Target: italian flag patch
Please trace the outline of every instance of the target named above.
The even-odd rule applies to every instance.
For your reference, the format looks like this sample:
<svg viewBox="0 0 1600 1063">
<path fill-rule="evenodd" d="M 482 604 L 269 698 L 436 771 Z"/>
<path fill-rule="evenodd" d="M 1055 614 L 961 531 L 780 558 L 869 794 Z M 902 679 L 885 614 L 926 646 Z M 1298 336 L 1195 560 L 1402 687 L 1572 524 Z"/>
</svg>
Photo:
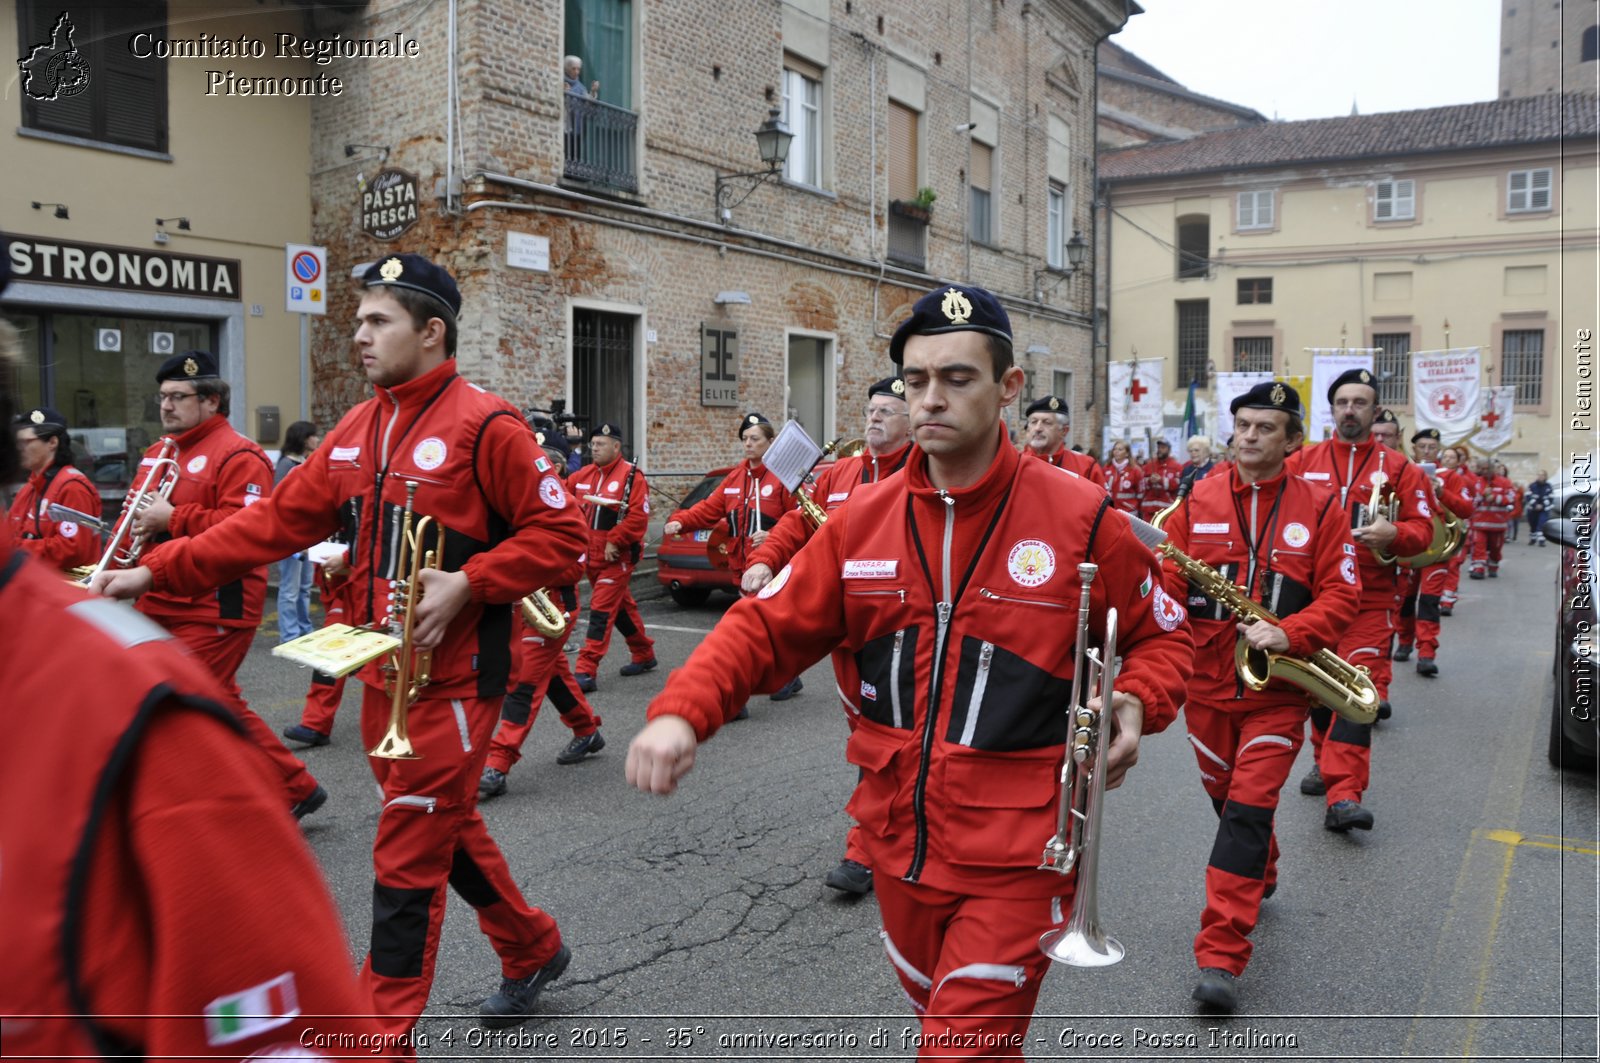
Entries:
<svg viewBox="0 0 1600 1063">
<path fill-rule="evenodd" d="M 214 1046 L 232 1043 L 284 1025 L 300 1014 L 293 973 L 286 972 L 276 978 L 232 995 L 217 998 L 205 1007 L 207 1043 Z"/>
<path fill-rule="evenodd" d="M 1152 589 L 1152 578 L 1147 571 L 1147 576 L 1140 586 L 1139 591 L 1141 598 L 1149 596 Z"/>
</svg>

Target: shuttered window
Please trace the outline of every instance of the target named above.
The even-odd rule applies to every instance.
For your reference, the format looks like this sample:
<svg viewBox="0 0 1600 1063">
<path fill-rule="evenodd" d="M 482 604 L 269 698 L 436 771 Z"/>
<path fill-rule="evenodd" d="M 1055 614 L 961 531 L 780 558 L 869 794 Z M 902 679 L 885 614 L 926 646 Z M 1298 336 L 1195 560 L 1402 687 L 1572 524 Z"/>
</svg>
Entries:
<svg viewBox="0 0 1600 1063">
<path fill-rule="evenodd" d="M 993 173 L 993 147 L 972 138 L 969 171 L 969 234 L 971 239 L 983 243 L 993 243 L 992 193 Z"/>
<path fill-rule="evenodd" d="M 166 36 L 167 9 L 164 0 L 127 0 L 123 3 L 75 7 L 64 12 L 59 0 L 22 0 L 18 5 L 19 40 L 23 43 L 23 125 L 27 128 L 160 152 L 167 151 L 167 61 L 156 57 L 139 58 L 130 46 L 130 37 L 143 30 L 159 39 Z"/>
<path fill-rule="evenodd" d="M 893 201 L 909 201 L 915 199 L 918 188 L 918 113 L 909 107 L 891 100 L 888 109 L 889 154 L 888 165 L 889 198 Z"/>
<path fill-rule="evenodd" d="M 1535 169 L 1509 172 L 1507 188 L 1508 197 L 1506 209 L 1508 213 L 1547 211 L 1551 209 L 1553 170 L 1549 168 Z"/>
<path fill-rule="evenodd" d="M 1415 218 L 1415 185 L 1412 179 L 1378 181 L 1375 187 L 1375 219 L 1380 221 L 1399 220 L 1409 220 Z"/>
</svg>

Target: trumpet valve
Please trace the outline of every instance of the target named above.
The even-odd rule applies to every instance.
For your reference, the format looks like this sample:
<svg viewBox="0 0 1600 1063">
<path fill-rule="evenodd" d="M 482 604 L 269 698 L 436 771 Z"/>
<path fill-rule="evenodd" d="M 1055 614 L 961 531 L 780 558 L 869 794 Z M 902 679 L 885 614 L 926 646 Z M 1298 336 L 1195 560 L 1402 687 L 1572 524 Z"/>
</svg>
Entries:
<svg viewBox="0 0 1600 1063">
<path fill-rule="evenodd" d="M 1050 839 L 1043 851 L 1040 864 L 1037 869 L 1055 872 L 1064 875 L 1071 872 L 1076 861 L 1076 853 L 1059 835 Z"/>
<path fill-rule="evenodd" d="M 1091 745 L 1092 737 L 1092 731 L 1087 728 L 1079 728 L 1073 733 L 1071 754 L 1073 761 L 1078 764 L 1084 764 L 1092 755 Z"/>
</svg>

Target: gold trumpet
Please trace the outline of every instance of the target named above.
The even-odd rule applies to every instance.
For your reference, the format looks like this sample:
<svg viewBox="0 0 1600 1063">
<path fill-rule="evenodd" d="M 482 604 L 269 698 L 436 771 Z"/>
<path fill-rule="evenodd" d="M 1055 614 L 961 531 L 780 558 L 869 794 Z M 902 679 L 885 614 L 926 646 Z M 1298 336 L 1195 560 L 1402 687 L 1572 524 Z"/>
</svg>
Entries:
<svg viewBox="0 0 1600 1063">
<path fill-rule="evenodd" d="M 825 508 L 814 501 L 803 484 L 796 488 L 795 493 L 800 509 L 816 528 L 820 529 L 827 519 Z M 831 454 L 836 460 L 857 456 L 866 450 L 865 440 L 857 438 L 846 441 L 836 440 L 827 444 L 824 448 L 822 458 L 826 458 Z"/>
<path fill-rule="evenodd" d="M 1396 564 L 1406 567 L 1419 569 L 1450 560 L 1465 544 L 1465 522 L 1437 501 L 1432 515 L 1433 535 L 1429 544 L 1421 553 L 1407 556 L 1392 556 L 1378 550 L 1374 551 L 1379 561 L 1384 564 Z"/>
<path fill-rule="evenodd" d="M 529 626 L 546 638 L 558 638 L 563 636 L 570 621 L 570 614 L 558 607 L 547 589 L 540 589 L 522 598 L 520 604 L 522 616 Z"/>
<path fill-rule="evenodd" d="M 179 480 L 178 447 L 173 437 L 162 437 L 160 451 L 151 459 L 137 490 L 127 498 L 123 511 L 97 564 L 93 566 L 80 566 L 69 571 L 69 577 L 85 584 L 110 567 L 129 568 L 136 566 L 148 537 L 134 531 L 134 524 L 140 514 L 155 500 L 167 501 Z"/>
<path fill-rule="evenodd" d="M 413 645 L 416 608 L 422 597 L 421 572 L 426 569 L 438 569 L 443 550 L 445 529 L 426 514 L 417 519 L 414 510 L 414 500 L 419 484 L 408 480 L 400 536 L 400 551 L 391 598 L 391 633 L 399 636 L 402 642 L 382 669 L 391 698 L 391 711 L 387 731 L 367 755 L 375 757 L 400 760 L 421 759 L 408 737 L 407 718 L 409 709 L 431 678 L 432 650 L 416 650 Z M 427 543 L 430 532 L 434 538 L 432 544 Z"/>
</svg>

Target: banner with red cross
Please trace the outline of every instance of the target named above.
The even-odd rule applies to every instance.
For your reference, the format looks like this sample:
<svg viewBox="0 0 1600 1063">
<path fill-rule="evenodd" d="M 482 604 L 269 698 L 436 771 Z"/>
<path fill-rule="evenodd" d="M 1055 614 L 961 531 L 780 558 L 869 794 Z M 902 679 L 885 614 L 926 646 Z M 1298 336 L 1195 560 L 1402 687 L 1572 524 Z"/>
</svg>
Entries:
<svg viewBox="0 0 1600 1063">
<path fill-rule="evenodd" d="M 1140 430 L 1146 429 L 1159 430 L 1163 423 L 1163 406 L 1162 383 L 1164 361 L 1158 360 L 1115 362 L 1108 364 L 1110 405 L 1108 427 L 1118 431 L 1129 429 Z"/>
<path fill-rule="evenodd" d="M 1479 430 L 1479 414 L 1481 407 L 1481 347 L 1470 347 L 1414 352 L 1411 357 L 1414 412 L 1417 430 L 1433 428 L 1439 431 L 1443 445 L 1448 446 L 1465 441 Z"/>
<path fill-rule="evenodd" d="M 1515 395 L 1516 387 L 1512 385 L 1482 388 L 1480 411 L 1477 419 L 1479 428 L 1470 441 L 1473 448 L 1487 455 L 1491 455 L 1508 445 L 1514 437 L 1513 428 Z"/>
</svg>

